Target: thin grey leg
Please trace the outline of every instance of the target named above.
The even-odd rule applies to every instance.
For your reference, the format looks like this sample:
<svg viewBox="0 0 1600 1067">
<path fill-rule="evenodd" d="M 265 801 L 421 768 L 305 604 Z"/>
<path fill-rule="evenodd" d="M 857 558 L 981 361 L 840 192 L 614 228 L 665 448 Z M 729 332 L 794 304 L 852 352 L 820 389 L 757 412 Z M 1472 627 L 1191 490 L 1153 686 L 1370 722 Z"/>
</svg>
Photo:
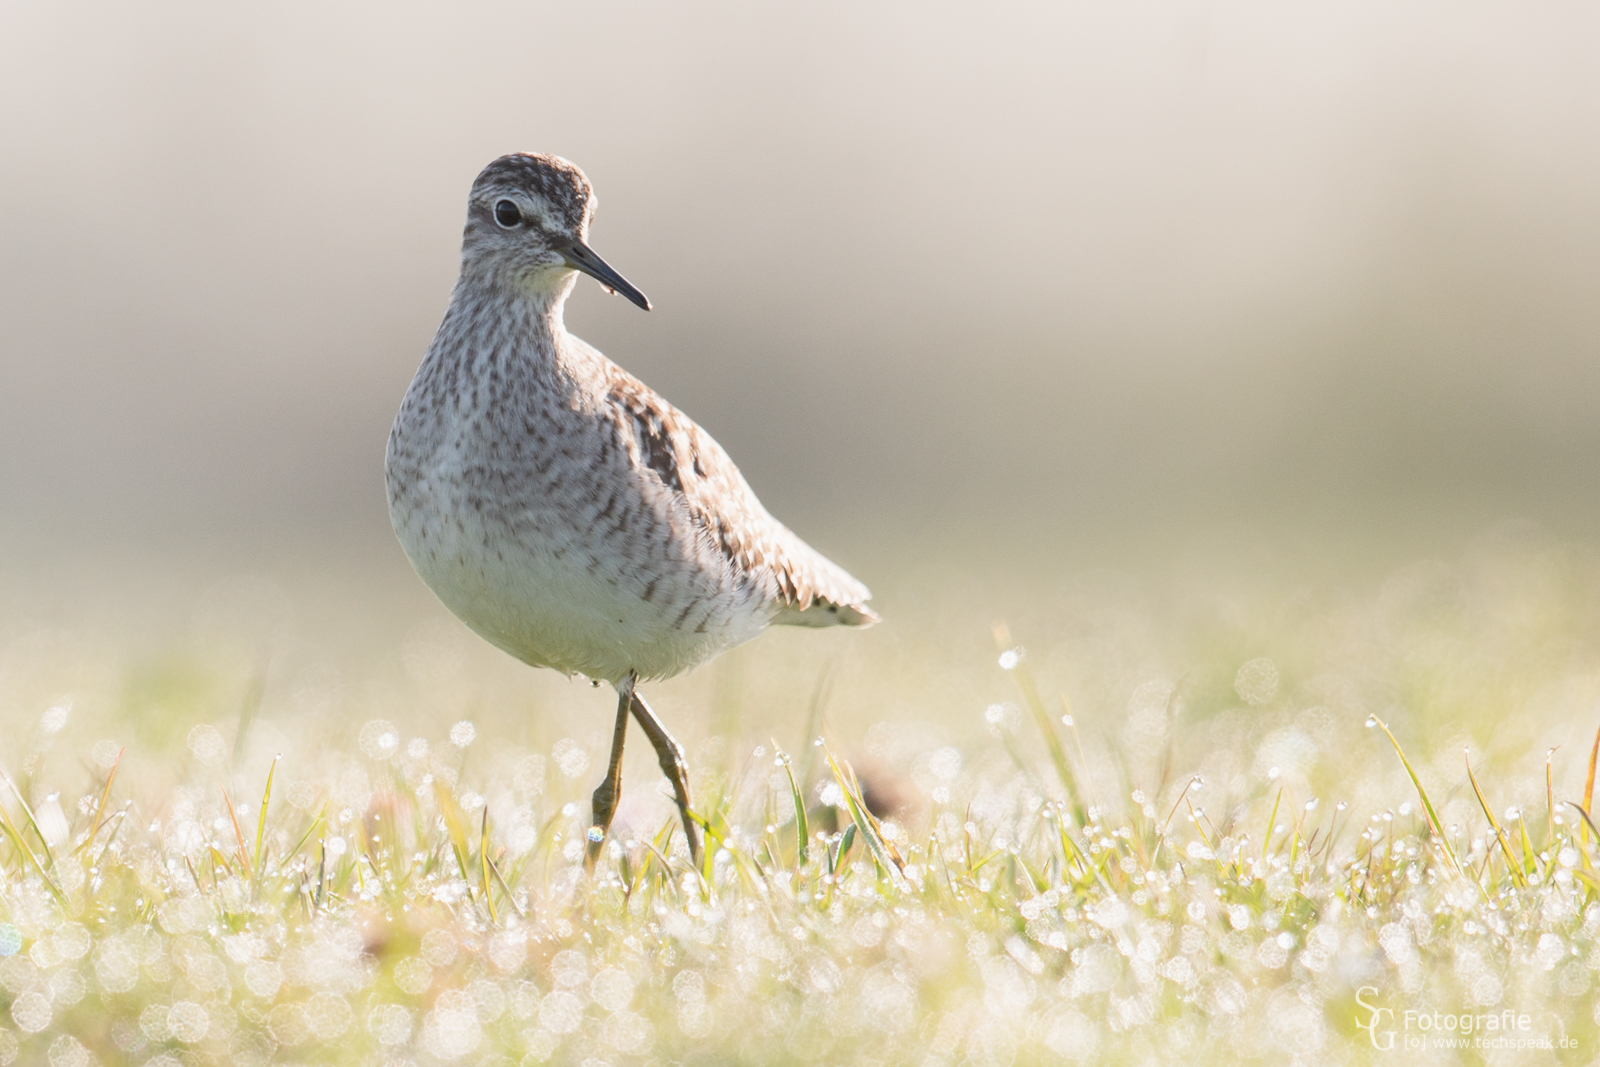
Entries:
<svg viewBox="0 0 1600 1067">
<path fill-rule="evenodd" d="M 630 684 L 629 689 L 634 717 L 646 733 L 657 753 L 661 768 L 672 785 L 690 854 L 697 867 L 701 864 L 702 849 L 698 825 L 691 816 L 687 766 L 682 748 L 660 723 L 642 697 Z"/>
<path fill-rule="evenodd" d="M 606 777 L 592 795 L 592 821 L 587 840 L 586 866 L 592 869 L 600 853 L 605 838 L 609 831 L 620 796 L 620 784 L 624 746 L 629 714 L 632 683 L 619 691 L 619 702 L 609 765 Z"/>
</svg>

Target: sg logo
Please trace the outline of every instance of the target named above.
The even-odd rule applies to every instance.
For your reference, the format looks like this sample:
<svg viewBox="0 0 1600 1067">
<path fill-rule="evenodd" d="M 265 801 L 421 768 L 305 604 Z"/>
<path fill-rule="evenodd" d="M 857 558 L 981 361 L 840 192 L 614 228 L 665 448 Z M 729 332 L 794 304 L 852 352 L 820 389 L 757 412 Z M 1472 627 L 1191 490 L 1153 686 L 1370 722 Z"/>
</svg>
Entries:
<svg viewBox="0 0 1600 1067">
<path fill-rule="evenodd" d="M 1356 992 L 1357 1004 L 1369 1014 L 1364 1022 L 1359 1016 L 1355 1019 L 1357 1027 L 1368 1031 L 1370 1041 L 1375 1049 L 1387 1051 L 1393 1049 L 1396 1033 L 1393 1029 L 1379 1030 L 1378 1026 L 1385 1016 L 1392 1023 L 1393 1011 L 1369 1002 L 1365 996 L 1370 993 L 1375 996 L 1378 992 L 1378 988 L 1371 986 L 1362 986 Z"/>
</svg>

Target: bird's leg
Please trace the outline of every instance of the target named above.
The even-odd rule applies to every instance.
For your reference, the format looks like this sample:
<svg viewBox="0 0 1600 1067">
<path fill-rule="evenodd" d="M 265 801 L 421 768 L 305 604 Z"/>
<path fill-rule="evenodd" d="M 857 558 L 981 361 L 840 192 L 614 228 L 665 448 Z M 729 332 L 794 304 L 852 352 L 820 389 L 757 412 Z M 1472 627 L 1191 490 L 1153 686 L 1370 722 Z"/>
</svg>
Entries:
<svg viewBox="0 0 1600 1067">
<path fill-rule="evenodd" d="M 682 748 L 660 723 L 641 695 L 630 687 L 633 715 L 648 736 L 657 753 L 661 768 L 672 785 L 691 857 L 697 868 L 701 865 L 701 845 L 699 828 L 690 811 L 687 765 Z"/>
<path fill-rule="evenodd" d="M 587 835 L 586 867 L 592 869 L 598 857 L 605 838 L 609 831 L 620 796 L 620 785 L 624 746 L 632 692 L 631 679 L 625 687 L 619 687 L 619 701 L 609 766 L 606 776 L 592 795 L 592 823 Z"/>
</svg>

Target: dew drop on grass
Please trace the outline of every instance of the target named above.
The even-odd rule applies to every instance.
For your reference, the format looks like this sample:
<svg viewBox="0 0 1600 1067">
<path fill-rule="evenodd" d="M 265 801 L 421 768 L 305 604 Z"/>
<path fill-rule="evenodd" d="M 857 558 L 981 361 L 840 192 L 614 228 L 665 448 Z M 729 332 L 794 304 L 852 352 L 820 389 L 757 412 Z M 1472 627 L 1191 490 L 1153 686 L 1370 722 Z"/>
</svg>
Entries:
<svg viewBox="0 0 1600 1067">
<path fill-rule="evenodd" d="M 1369 715 L 1364 725 L 1368 728 L 1374 728 L 1378 725 L 1378 721 L 1375 715 Z"/>
<path fill-rule="evenodd" d="M 11 1005 L 10 1012 L 13 1021 L 23 1031 L 29 1033 L 37 1033 L 50 1024 L 52 1016 L 50 1001 L 38 992 L 26 991 L 16 996 Z"/>
<path fill-rule="evenodd" d="M 228 745 L 217 728 L 209 724 L 199 724 L 192 728 L 187 737 L 188 747 L 201 762 L 213 766 L 219 766 L 227 757 L 229 752 Z"/>
<path fill-rule="evenodd" d="M 67 701 L 53 706 L 46 710 L 40 720 L 40 730 L 49 736 L 58 733 L 65 728 L 72 709 L 71 701 Z"/>
<path fill-rule="evenodd" d="M 578 778 L 584 775 L 589 766 L 589 756 L 582 746 L 573 738 L 561 738 L 552 749 L 552 756 L 562 774 L 569 778 Z"/>
<path fill-rule="evenodd" d="M 448 966 L 457 956 L 457 945 L 456 938 L 450 930 L 443 928 L 436 928 L 424 934 L 421 944 L 421 956 L 430 964 L 436 967 Z"/>
<path fill-rule="evenodd" d="M 1275 696 L 1279 685 L 1279 673 L 1272 659 L 1263 657 L 1248 661 L 1239 668 L 1235 680 L 1235 691 L 1240 698 L 1251 706 L 1261 706 L 1271 703 Z"/>
<path fill-rule="evenodd" d="M 209 1030 L 210 1020 L 206 1009 L 196 1002 L 179 1000 L 169 1009 L 166 1021 L 168 1030 L 172 1036 L 182 1043 L 191 1044 L 201 1041 Z"/>
<path fill-rule="evenodd" d="M 379 719 L 367 722 L 361 729 L 358 740 L 362 752 L 370 758 L 376 760 L 386 760 L 398 751 L 401 737 L 398 729 L 393 723 Z"/>
</svg>

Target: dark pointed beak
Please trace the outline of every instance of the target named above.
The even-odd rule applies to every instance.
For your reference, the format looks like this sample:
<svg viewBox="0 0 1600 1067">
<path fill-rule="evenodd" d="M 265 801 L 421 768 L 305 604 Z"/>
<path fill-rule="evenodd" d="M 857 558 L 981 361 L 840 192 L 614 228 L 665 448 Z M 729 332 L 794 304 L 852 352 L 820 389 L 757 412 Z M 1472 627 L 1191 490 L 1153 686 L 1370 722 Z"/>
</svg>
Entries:
<svg viewBox="0 0 1600 1067">
<path fill-rule="evenodd" d="M 562 252 L 569 266 L 594 278 L 609 290 L 621 294 L 641 309 L 648 311 L 651 307 L 648 298 L 628 281 L 582 241 L 575 239 Z"/>
</svg>

